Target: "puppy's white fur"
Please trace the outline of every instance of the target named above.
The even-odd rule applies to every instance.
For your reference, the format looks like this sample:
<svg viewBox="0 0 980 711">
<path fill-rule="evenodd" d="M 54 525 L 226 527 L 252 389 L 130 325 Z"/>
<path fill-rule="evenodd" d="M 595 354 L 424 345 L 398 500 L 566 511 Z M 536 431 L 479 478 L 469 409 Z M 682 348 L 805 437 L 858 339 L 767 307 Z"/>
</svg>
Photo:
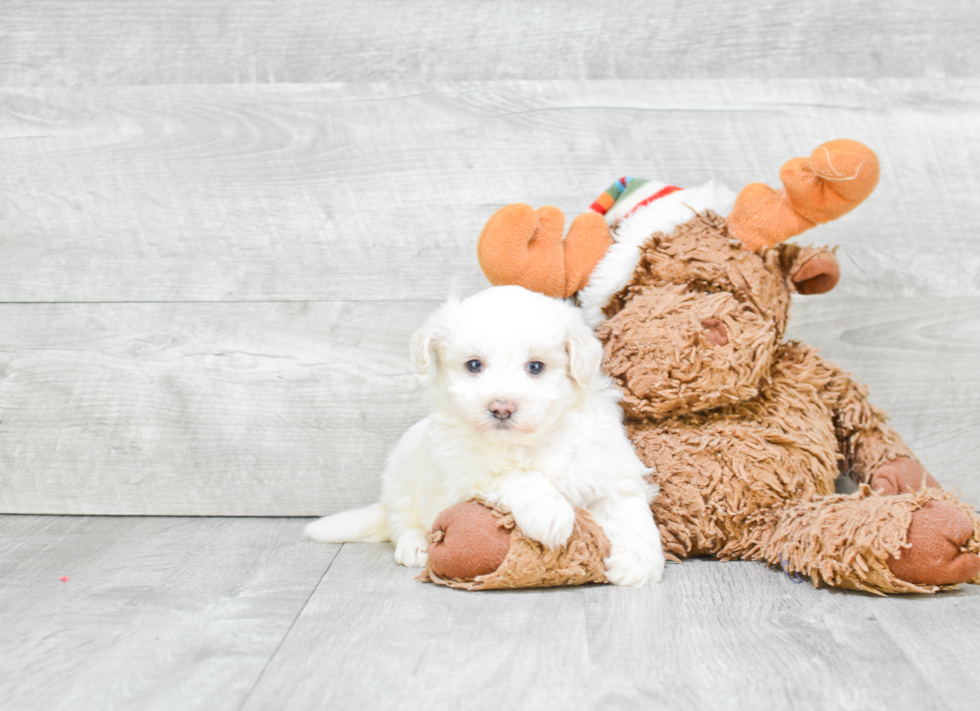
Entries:
<svg viewBox="0 0 980 711">
<path fill-rule="evenodd" d="M 325 542 L 392 540 L 395 544 L 395 560 L 405 566 L 423 566 L 426 561 L 427 536 L 438 513 L 455 504 L 478 497 L 511 513 L 524 533 L 550 547 L 565 545 L 574 527 L 574 507 L 586 508 L 602 526 L 611 543 L 611 553 L 605 561 L 607 578 L 618 585 L 640 585 L 661 579 L 665 561 L 659 535 L 648 504 L 657 489 L 644 481 L 647 470 L 636 455 L 622 425 L 618 394 L 600 368 L 602 349 L 578 308 L 516 286 L 492 287 L 462 302 L 453 299 L 436 311 L 412 339 L 412 352 L 432 414 L 406 431 L 391 454 L 384 475 L 380 504 L 320 519 L 307 526 L 306 535 Z M 508 407 L 493 414 L 494 403 L 506 403 Z M 473 360 L 481 364 L 479 372 L 471 372 Z"/>
</svg>

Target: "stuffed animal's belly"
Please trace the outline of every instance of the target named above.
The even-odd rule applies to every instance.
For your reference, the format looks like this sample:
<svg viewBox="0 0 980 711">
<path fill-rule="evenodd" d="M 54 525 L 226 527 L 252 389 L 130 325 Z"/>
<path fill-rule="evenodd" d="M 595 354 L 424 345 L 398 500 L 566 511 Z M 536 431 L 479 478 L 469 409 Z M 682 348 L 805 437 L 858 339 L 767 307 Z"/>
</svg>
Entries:
<svg viewBox="0 0 980 711">
<path fill-rule="evenodd" d="M 650 478 L 662 488 L 652 507 L 668 553 L 681 557 L 702 554 L 719 554 L 727 543 L 739 538 L 761 510 L 814 496 L 833 493 L 838 470 L 838 450 L 831 412 L 808 389 L 776 381 L 758 398 L 723 410 L 653 422 L 628 422 L 627 431 L 644 463 L 657 470 Z"/>
</svg>

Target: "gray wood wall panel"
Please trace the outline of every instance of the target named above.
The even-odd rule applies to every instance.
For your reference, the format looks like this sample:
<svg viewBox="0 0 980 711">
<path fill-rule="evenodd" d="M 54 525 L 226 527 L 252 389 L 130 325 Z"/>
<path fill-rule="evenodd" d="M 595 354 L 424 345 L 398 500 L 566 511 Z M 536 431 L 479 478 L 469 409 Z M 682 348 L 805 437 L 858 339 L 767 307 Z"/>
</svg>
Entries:
<svg viewBox="0 0 980 711">
<path fill-rule="evenodd" d="M 980 245 L 973 228 L 980 183 L 970 158 L 980 154 L 980 83 L 973 80 L 531 82 L 11 89 L 0 90 L 0 155 L 7 168 L 0 177 L 0 360 L 0 510 L 8 512 L 113 514 L 314 515 L 373 501 L 385 453 L 420 412 L 406 354 L 408 337 L 429 309 L 452 292 L 471 293 L 487 285 L 475 261 L 475 235 L 496 207 L 517 200 L 580 211 L 617 175 L 633 173 L 691 186 L 714 176 L 735 187 L 756 179 L 774 182 L 781 162 L 835 135 L 863 139 L 878 149 L 884 165 L 881 187 L 861 209 L 800 239 L 839 245 L 844 278 L 834 295 L 806 302 L 795 336 L 832 350 L 831 357 L 874 386 L 875 396 L 938 477 L 980 501 L 968 460 L 975 453 L 977 308 L 980 291 Z M 854 340 L 862 328 L 877 334 L 877 340 Z"/>
<path fill-rule="evenodd" d="M 777 182 L 780 164 L 833 137 L 850 137 L 868 142 L 882 156 L 883 176 L 879 189 L 858 211 L 801 239 L 841 244 L 844 274 L 839 290 L 852 294 L 980 294 L 980 247 L 973 229 L 980 179 L 973 168 L 980 153 L 980 82 L 973 80 L 700 81 L 533 82 L 422 84 L 30 88 L 0 89 L 0 301 L 439 300 L 452 291 L 472 292 L 486 285 L 476 263 L 474 245 L 481 226 L 497 207 L 514 201 L 556 205 L 575 215 L 614 180 L 625 173 L 691 186 L 715 177 L 735 188 L 754 181 Z"/>
<path fill-rule="evenodd" d="M 303 523 L 286 519 L 183 519 L 108 517 L 103 518 L 0 516 L 0 570 L 3 576 L 0 610 L 0 690 L 3 708 L 13 711 L 99 709 L 236 709 L 244 701 L 341 546 L 313 546 L 299 535 Z"/>
<path fill-rule="evenodd" d="M 385 451 L 421 414 L 406 343 L 435 303 L 351 303 L 109 304 L 0 305 L 0 369 L 0 512 L 213 515 L 307 515 L 377 499 Z"/>
<path fill-rule="evenodd" d="M 306 516 L 329 513 L 376 500 L 386 452 L 423 411 L 407 351 L 409 337 L 436 301 L 251 304 L 0 304 L 0 458 L 0 512 L 40 513 Z M 873 401 L 891 413 L 896 427 L 937 477 L 949 487 L 958 487 L 969 501 L 980 502 L 976 402 L 980 400 L 980 376 L 975 355 L 980 347 L 980 297 L 859 297 L 831 294 L 797 299 L 790 335 L 822 348 L 823 354 L 871 385 Z"/>
<path fill-rule="evenodd" d="M 788 336 L 819 348 L 822 356 L 848 370 L 855 378 L 869 387 L 871 402 L 887 411 L 892 424 L 919 458 L 947 489 L 958 489 L 965 500 L 980 508 L 980 440 L 976 435 L 980 426 L 977 404 L 980 400 L 980 302 L 977 298 L 912 297 L 863 299 L 832 293 L 828 295 L 799 298 L 794 302 Z"/>
<path fill-rule="evenodd" d="M 477 0 L 427 0 L 418 3 L 371 0 L 340 5 L 312 0 L 242 0 L 235 2 L 188 0 L 158 3 L 105 0 L 81 3 L 66 0 L 6 0 L 0 34 L 5 59 L 0 64 L 0 85 L 182 84 L 473 79 L 643 79 L 647 78 L 872 76 L 907 77 L 977 76 L 980 60 L 975 40 L 980 28 L 980 16 L 973 0 L 947 0 L 926 4 L 905 0 L 791 2 L 764 0 L 749 3 L 685 2 L 629 0 L 603 4 L 549 0 L 529 4 L 515 0 L 488 3 Z"/>
</svg>

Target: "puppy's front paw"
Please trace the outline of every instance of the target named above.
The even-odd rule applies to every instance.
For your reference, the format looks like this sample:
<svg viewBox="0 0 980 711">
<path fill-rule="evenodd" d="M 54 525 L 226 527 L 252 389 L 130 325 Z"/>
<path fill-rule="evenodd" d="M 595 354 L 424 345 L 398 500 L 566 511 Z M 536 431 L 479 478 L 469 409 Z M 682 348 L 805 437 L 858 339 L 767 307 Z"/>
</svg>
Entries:
<svg viewBox="0 0 980 711">
<path fill-rule="evenodd" d="M 622 545 L 614 546 L 610 556 L 604 560 L 606 577 L 611 583 L 621 586 L 640 586 L 650 583 L 657 583 L 661 581 L 665 565 L 665 557 L 660 547 L 648 545 L 641 541 L 637 541 L 628 545 Z"/>
<path fill-rule="evenodd" d="M 425 534 L 411 529 L 399 536 L 396 546 L 394 556 L 396 563 L 408 567 L 425 567 L 428 557 L 427 552 L 428 542 Z"/>
<path fill-rule="evenodd" d="M 559 548 L 567 543 L 574 529 L 575 515 L 573 507 L 565 500 L 560 498 L 552 501 L 535 503 L 535 504 L 513 509 L 513 513 L 515 521 L 525 535 L 537 541 L 550 548 Z"/>
</svg>

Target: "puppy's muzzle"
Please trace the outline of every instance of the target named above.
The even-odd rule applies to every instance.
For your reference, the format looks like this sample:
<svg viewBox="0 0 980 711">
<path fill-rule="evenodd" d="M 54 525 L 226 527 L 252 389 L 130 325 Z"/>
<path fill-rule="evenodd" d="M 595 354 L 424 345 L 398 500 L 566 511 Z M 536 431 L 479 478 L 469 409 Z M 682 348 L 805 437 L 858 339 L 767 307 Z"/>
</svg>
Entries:
<svg viewBox="0 0 980 711">
<path fill-rule="evenodd" d="M 517 409 L 515 404 L 511 401 L 507 400 L 495 400 L 489 404 L 489 410 L 493 417 L 502 421 L 509 419 Z"/>
</svg>

